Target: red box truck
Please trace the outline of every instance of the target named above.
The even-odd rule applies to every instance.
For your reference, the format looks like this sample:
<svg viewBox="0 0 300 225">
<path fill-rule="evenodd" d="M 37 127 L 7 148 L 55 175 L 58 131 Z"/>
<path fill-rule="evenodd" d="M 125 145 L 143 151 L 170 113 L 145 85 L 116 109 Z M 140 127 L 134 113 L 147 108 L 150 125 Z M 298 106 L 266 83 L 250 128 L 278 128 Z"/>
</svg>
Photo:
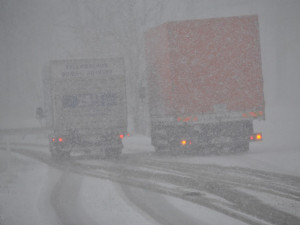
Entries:
<svg viewBox="0 0 300 225">
<path fill-rule="evenodd" d="M 264 106 L 263 79 L 262 75 L 258 17 L 254 15 L 246 16 L 167 22 L 146 32 L 145 37 L 145 47 L 147 67 L 148 87 L 152 143 L 157 151 L 169 150 L 176 151 L 201 151 L 226 149 L 230 151 L 249 151 L 249 142 L 262 139 L 261 133 L 253 133 L 253 120 L 265 119 Z"/>
</svg>

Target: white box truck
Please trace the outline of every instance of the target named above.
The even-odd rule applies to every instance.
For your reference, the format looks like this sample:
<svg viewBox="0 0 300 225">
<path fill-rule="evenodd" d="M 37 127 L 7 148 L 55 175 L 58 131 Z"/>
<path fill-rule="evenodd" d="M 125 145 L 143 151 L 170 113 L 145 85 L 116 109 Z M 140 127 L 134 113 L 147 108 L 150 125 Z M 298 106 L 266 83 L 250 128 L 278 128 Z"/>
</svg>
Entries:
<svg viewBox="0 0 300 225">
<path fill-rule="evenodd" d="M 127 133 L 127 112 L 126 89 L 126 82 L 124 64 L 124 60 L 121 58 L 93 59 L 59 60 L 50 62 L 46 86 L 48 98 L 46 109 L 48 111 L 51 131 L 49 137 L 51 156 L 56 159 L 65 158 L 69 157 L 71 153 L 80 152 L 88 153 L 93 152 L 108 157 L 120 155 L 123 147 L 122 139 Z"/>
</svg>

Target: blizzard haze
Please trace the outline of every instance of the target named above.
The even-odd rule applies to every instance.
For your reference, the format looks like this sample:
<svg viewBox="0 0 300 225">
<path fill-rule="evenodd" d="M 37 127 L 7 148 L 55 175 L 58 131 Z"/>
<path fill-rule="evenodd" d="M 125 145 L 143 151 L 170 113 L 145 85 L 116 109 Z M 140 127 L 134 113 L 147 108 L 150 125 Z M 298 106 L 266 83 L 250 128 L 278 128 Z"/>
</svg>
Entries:
<svg viewBox="0 0 300 225">
<path fill-rule="evenodd" d="M 192 224 L 213 225 L 217 224 L 234 225 L 254 224 L 267 225 L 300 225 L 300 138 L 300 91 L 300 0 L 294 0 L 50 0 L 0 0 L 0 225 L 111 224 L 175 225 Z M 249 152 L 248 137 L 253 134 L 250 122 L 245 120 L 237 130 L 235 125 L 214 126 L 220 111 L 216 106 L 212 126 L 193 126 L 194 136 L 190 135 L 185 126 L 163 128 L 160 123 L 153 124 L 151 141 L 150 133 L 148 88 L 146 69 L 145 32 L 166 22 L 200 19 L 228 17 L 258 15 L 265 107 L 265 120 L 254 121 L 254 131 L 263 133 L 263 141 L 251 143 Z M 54 110 L 62 112 L 57 123 L 70 128 L 65 135 L 45 128 L 48 121 L 37 117 L 37 108 L 42 107 L 47 117 L 47 102 L 50 98 L 44 85 L 50 67 L 60 71 L 54 75 L 60 79 L 54 81 L 53 95 L 60 101 Z M 95 155 L 71 155 L 77 144 L 79 151 L 86 153 L 89 146 L 95 150 Z M 192 147 L 193 137 L 212 145 Z M 120 60 L 119 68 L 103 62 L 104 57 L 109 62 L 112 58 Z M 110 127 L 112 121 L 123 121 L 121 131 Z M 63 78 L 75 71 L 79 77 L 73 81 Z M 202 154 L 181 154 L 183 150 L 198 150 Z M 111 113 L 109 106 L 120 103 L 120 109 Z M 239 136 L 244 138 L 230 144 L 231 139 Z M 114 81 L 121 86 L 114 86 L 117 94 L 111 92 Z M 77 127 L 86 129 L 86 133 L 77 132 Z M 179 152 L 164 152 L 168 147 Z M 69 62 L 82 62 L 86 60 L 90 63 L 73 64 Z M 123 72 L 113 73 L 111 68 L 118 69 Z M 98 157 L 101 150 L 107 158 Z M 182 142 L 185 137 L 190 138 L 189 142 Z M 88 76 L 92 73 L 91 79 L 81 79 Z M 50 130 L 57 133 L 50 137 Z M 227 151 L 223 154 L 218 147 Z M 59 62 L 56 68 L 52 62 Z"/>
<path fill-rule="evenodd" d="M 298 136 L 300 132 L 300 123 L 298 117 L 300 112 L 299 101 L 300 65 L 298 61 L 300 54 L 300 25 L 299 20 L 300 2 L 296 0 L 288 0 L 284 1 L 276 0 L 223 0 L 153 1 L 148 0 L 138 1 L 131 0 L 97 1 L 91 0 L 85 1 L 55 0 L 51 1 L 39 0 L 0 0 L 0 65 L 1 69 L 0 80 L 0 128 L 34 127 L 40 126 L 40 122 L 35 118 L 36 107 L 43 106 L 43 96 L 42 77 L 45 66 L 51 60 L 67 59 L 112 57 L 121 55 L 125 57 L 128 95 L 129 101 L 129 127 L 132 132 L 147 133 L 147 108 L 144 102 L 137 97 L 138 88 L 145 85 L 145 65 L 143 51 L 143 37 L 145 30 L 168 21 L 247 15 L 259 15 L 260 36 L 266 110 L 266 121 L 255 123 L 255 129 L 264 133 L 264 144 L 273 145 L 298 145 Z"/>
</svg>

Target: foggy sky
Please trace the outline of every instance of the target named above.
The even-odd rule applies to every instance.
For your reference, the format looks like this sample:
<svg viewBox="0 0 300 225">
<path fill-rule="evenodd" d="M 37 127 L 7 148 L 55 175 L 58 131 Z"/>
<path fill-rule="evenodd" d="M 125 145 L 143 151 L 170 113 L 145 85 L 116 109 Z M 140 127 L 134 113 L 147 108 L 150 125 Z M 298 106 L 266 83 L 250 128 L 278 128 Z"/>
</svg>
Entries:
<svg viewBox="0 0 300 225">
<path fill-rule="evenodd" d="M 0 0 L 0 128 L 38 126 L 39 122 L 35 118 L 35 108 L 43 104 L 42 89 L 42 75 L 44 66 L 52 59 L 89 58 L 122 55 L 128 57 L 120 39 L 127 38 L 121 34 L 123 27 L 120 23 L 124 20 L 131 23 L 125 16 L 130 7 L 125 4 L 130 1 L 122 0 L 83 1 L 77 0 L 55 0 L 51 1 L 43 0 Z M 257 127 L 266 132 L 267 140 L 275 136 L 271 131 L 275 130 L 279 132 L 283 129 L 291 134 L 285 136 L 295 141 L 295 133 L 299 133 L 300 122 L 297 116 L 300 112 L 299 102 L 300 94 L 298 88 L 300 81 L 300 0 L 288 0 L 284 1 L 276 0 L 193 0 L 181 1 L 137 0 L 133 8 L 135 15 L 138 39 L 142 40 L 144 31 L 151 27 L 155 26 L 167 21 L 257 14 L 259 18 L 262 58 L 262 62 L 266 107 L 266 122 L 257 123 Z M 140 55 L 140 69 L 140 74 L 144 74 L 143 61 L 143 55 Z M 90 10 L 89 6 L 93 6 L 93 11 Z M 97 15 L 97 20 L 93 19 Z M 101 24 L 95 23 L 101 21 Z"/>
</svg>

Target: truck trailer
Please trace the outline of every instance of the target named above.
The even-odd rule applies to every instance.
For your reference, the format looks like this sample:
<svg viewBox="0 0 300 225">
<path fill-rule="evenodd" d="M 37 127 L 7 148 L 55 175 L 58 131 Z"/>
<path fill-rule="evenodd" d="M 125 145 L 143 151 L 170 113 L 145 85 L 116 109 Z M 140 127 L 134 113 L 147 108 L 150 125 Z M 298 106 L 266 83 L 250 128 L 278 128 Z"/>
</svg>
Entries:
<svg viewBox="0 0 300 225">
<path fill-rule="evenodd" d="M 71 153 L 95 153 L 107 157 L 120 155 L 123 147 L 122 139 L 127 133 L 127 112 L 126 89 L 126 84 L 124 64 L 124 60 L 121 58 L 91 59 L 57 60 L 50 63 L 48 74 L 45 80 L 46 94 L 48 97 L 46 108 L 49 115 L 49 126 L 51 131 L 49 135 L 50 151 L 53 158 L 57 159 L 70 157 Z"/>
<path fill-rule="evenodd" d="M 249 142 L 262 140 L 262 133 L 254 133 L 253 126 L 253 120 L 265 120 L 265 108 L 261 62 L 259 31 L 258 16 L 254 15 L 232 17 L 168 22 L 148 30 L 145 34 L 145 47 L 147 67 L 147 79 L 149 99 L 149 109 L 151 128 L 151 136 L 152 144 L 158 152 L 169 150 L 173 152 L 183 151 L 187 152 L 202 151 L 218 151 L 226 149 L 233 152 L 242 151 L 249 151 Z"/>
</svg>

